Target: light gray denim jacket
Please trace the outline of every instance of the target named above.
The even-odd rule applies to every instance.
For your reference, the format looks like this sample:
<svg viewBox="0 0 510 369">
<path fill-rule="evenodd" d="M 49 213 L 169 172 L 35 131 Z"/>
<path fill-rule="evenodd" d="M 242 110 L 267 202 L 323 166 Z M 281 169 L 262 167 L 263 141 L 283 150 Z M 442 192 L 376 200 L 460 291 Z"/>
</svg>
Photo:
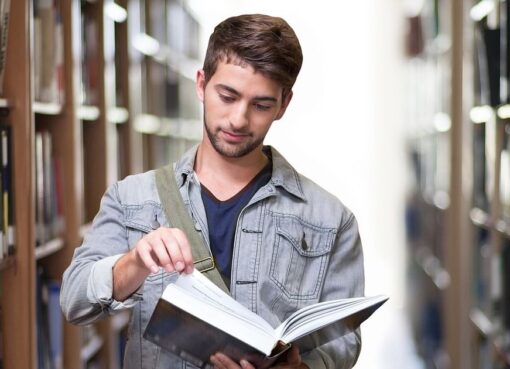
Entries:
<svg viewBox="0 0 510 369">
<path fill-rule="evenodd" d="M 276 326 L 293 312 L 303 306 L 326 300 L 364 295 L 364 275 L 362 249 L 356 221 L 353 215 L 340 201 L 294 170 L 286 160 L 273 148 L 265 147 L 272 154 L 273 172 L 271 180 L 258 191 L 239 215 L 234 244 L 230 292 L 235 299 Z M 133 247 L 141 237 L 152 230 L 151 223 L 154 219 L 162 225 L 168 225 L 156 188 L 154 170 L 142 174 L 130 176 L 110 187 L 102 199 L 100 209 L 82 245 L 76 249 L 72 262 L 64 274 L 61 295 L 61 306 L 67 319 L 74 324 L 88 324 L 126 309 L 132 309 L 124 365 L 125 369 L 153 369 L 194 368 L 194 366 L 160 349 L 142 337 L 143 333 L 157 301 L 172 276 L 163 270 L 149 276 L 141 287 L 127 301 L 121 302 L 112 299 L 112 269 L 116 261 Z M 351 368 L 357 360 L 362 344 L 359 329 L 301 356 L 309 368 Z M 205 244 L 209 244 L 206 216 L 201 197 L 200 184 L 193 170 L 196 147 L 186 153 L 175 166 L 175 173 L 182 196 L 197 229 L 201 231 Z"/>
</svg>

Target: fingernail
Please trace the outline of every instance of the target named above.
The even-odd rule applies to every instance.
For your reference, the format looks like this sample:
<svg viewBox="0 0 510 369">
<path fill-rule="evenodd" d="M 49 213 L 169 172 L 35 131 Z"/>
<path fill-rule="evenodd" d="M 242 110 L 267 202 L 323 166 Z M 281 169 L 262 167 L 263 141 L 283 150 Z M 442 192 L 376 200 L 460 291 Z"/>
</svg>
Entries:
<svg viewBox="0 0 510 369">
<path fill-rule="evenodd" d="M 241 366 L 244 368 L 248 367 L 249 365 L 249 364 L 246 360 L 242 359 L 240 362 Z"/>
<path fill-rule="evenodd" d="M 179 261 L 179 263 L 178 261 L 175 265 L 175 269 L 179 272 L 182 272 L 184 268 L 184 264 L 183 263 Z"/>
<path fill-rule="evenodd" d="M 159 270 L 159 268 L 155 265 L 154 265 L 150 268 L 152 273 L 157 273 Z"/>
<path fill-rule="evenodd" d="M 174 268 L 172 264 L 169 264 L 165 265 L 165 267 L 166 271 L 170 273 L 174 272 Z"/>
</svg>

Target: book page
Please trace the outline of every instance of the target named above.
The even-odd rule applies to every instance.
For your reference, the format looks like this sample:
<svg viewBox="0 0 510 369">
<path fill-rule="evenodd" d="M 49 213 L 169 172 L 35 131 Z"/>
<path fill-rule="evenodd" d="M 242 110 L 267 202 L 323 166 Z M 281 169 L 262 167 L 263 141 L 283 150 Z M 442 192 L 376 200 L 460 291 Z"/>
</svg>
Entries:
<svg viewBox="0 0 510 369">
<path fill-rule="evenodd" d="M 175 282 L 175 285 L 179 287 L 196 298 L 208 303 L 241 318 L 259 326 L 264 330 L 270 332 L 274 332 L 273 327 L 262 318 L 235 300 L 214 284 L 205 276 L 197 270 L 195 269 L 191 275 L 181 274 Z"/>
<path fill-rule="evenodd" d="M 293 314 L 277 328 L 277 334 L 280 334 L 284 342 L 292 342 L 308 334 L 335 322 L 341 325 L 343 322 L 351 328 L 356 328 L 376 310 L 381 305 L 388 299 L 386 296 L 379 295 L 372 297 L 347 299 L 330 301 L 309 306 Z"/>
</svg>

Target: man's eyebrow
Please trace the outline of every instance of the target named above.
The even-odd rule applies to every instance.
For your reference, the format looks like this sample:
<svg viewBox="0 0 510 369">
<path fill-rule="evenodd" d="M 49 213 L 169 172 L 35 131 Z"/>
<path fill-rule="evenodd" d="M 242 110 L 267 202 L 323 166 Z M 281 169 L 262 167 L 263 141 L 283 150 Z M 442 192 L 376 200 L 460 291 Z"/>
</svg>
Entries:
<svg viewBox="0 0 510 369">
<path fill-rule="evenodd" d="M 230 93 L 236 96 L 241 96 L 241 93 L 239 92 L 235 89 L 227 85 L 222 84 L 218 84 L 214 87 L 218 90 L 225 90 Z M 276 98 L 272 96 L 256 96 L 252 99 L 258 101 L 265 101 L 278 102 L 277 98 Z"/>
<path fill-rule="evenodd" d="M 238 91 L 231 87 L 223 84 L 219 84 L 215 85 L 215 87 L 218 91 L 220 89 L 225 90 L 237 96 L 241 96 L 241 95 Z"/>
</svg>

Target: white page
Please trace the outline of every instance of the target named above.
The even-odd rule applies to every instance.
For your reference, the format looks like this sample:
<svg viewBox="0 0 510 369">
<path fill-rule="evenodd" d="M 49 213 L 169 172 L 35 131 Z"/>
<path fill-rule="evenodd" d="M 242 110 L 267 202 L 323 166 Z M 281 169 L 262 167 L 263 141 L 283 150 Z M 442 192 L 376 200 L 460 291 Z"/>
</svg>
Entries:
<svg viewBox="0 0 510 369">
<path fill-rule="evenodd" d="M 330 301 L 330 304 L 324 304 L 326 308 L 323 313 L 315 307 L 311 308 L 312 313 L 308 316 L 306 315 L 302 315 L 301 319 L 294 320 L 291 326 L 287 325 L 287 331 L 281 333 L 284 342 L 291 342 L 298 339 L 307 334 L 323 327 L 329 324 L 354 314 L 359 311 L 379 303 L 388 299 L 386 296 L 380 295 L 366 298 L 356 298 L 350 301 L 346 304 L 339 303 L 335 309 L 334 306 L 334 301 Z M 277 331 L 281 329 L 282 325 Z"/>
<path fill-rule="evenodd" d="M 264 328 L 250 320 L 236 314 L 232 314 L 232 310 L 223 308 L 218 303 L 206 298 L 197 299 L 196 295 L 192 294 L 175 284 L 169 284 L 163 294 L 162 298 L 179 308 L 242 341 L 264 353 L 269 355 L 276 342 L 272 332 L 267 332 Z"/>
</svg>

